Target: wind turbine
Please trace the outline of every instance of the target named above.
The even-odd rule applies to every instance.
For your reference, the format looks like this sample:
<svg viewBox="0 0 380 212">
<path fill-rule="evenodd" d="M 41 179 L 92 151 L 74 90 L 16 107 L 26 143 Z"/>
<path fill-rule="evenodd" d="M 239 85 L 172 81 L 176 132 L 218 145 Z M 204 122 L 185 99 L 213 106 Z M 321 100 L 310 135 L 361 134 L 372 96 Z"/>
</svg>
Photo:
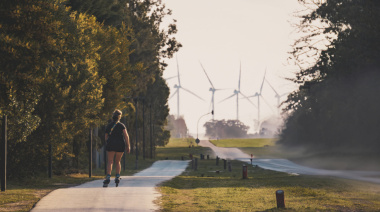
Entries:
<svg viewBox="0 0 380 212">
<path fill-rule="evenodd" d="M 238 85 L 238 89 L 236 90 L 235 88 L 234 92 L 235 93 L 230 96 L 226 98 L 221 101 L 220 102 L 220 103 L 224 101 L 233 97 L 234 96 L 236 96 L 236 120 L 239 120 L 239 94 L 240 94 L 247 99 L 250 103 L 256 107 L 256 105 L 251 102 L 247 96 L 243 94 L 240 90 L 241 78 L 241 62 L 240 65 L 239 78 Z"/>
<path fill-rule="evenodd" d="M 164 78 L 165 80 L 169 80 L 177 77 L 178 76 L 171 76 L 173 77 Z"/>
<path fill-rule="evenodd" d="M 204 99 L 203 99 L 194 93 L 187 89 L 181 86 L 179 70 L 178 59 L 176 56 L 177 66 L 177 73 L 178 81 L 178 85 L 176 84 L 175 83 L 174 87 L 176 90 L 169 99 L 171 99 L 176 93 L 177 95 L 177 119 L 179 118 L 180 114 L 180 97 L 179 92 L 180 94 L 180 89 L 181 89 L 191 94 L 204 101 Z"/>
<path fill-rule="evenodd" d="M 262 91 L 265 79 L 266 71 L 265 71 L 264 75 L 260 88 L 259 92 L 257 92 L 253 95 L 248 97 L 249 98 L 253 97 L 257 97 L 257 101 L 258 107 L 257 105 L 258 110 L 258 114 L 257 117 L 258 117 L 257 121 L 257 125 L 259 128 L 260 124 L 260 96 L 264 101 L 267 105 L 268 105 L 270 109 L 274 112 L 270 105 L 269 104 L 262 95 Z"/>
<path fill-rule="evenodd" d="M 266 78 L 265 80 L 275 93 L 275 95 L 276 93 L 275 98 L 277 98 L 277 102 L 278 114 L 279 117 L 280 113 L 280 98 L 286 95 L 287 94 L 289 93 L 285 93 L 281 95 L 279 95 L 279 94 L 269 82 Z"/>
<path fill-rule="evenodd" d="M 213 85 L 213 84 L 208 75 L 202 64 L 200 63 L 201 66 L 211 86 L 209 89 L 209 91 L 213 92 L 212 93 L 211 102 L 212 107 L 212 111 L 214 111 L 214 113 L 212 115 L 212 119 L 214 122 L 214 116 L 215 112 L 214 107 L 214 100 L 215 92 L 221 90 L 225 90 L 223 89 L 216 89 Z"/>
</svg>

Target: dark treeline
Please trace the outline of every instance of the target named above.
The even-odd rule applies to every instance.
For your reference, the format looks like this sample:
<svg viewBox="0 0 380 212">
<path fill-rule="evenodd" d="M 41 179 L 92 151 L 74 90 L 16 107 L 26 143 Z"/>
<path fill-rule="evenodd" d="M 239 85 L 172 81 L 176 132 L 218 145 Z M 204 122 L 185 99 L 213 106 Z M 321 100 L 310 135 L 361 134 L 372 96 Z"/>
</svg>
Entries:
<svg viewBox="0 0 380 212">
<path fill-rule="evenodd" d="M 293 58 L 302 70 L 293 81 L 300 83 L 299 91 L 292 92 L 285 103 L 287 119 L 279 142 L 287 147 L 303 147 L 308 153 L 321 154 L 331 153 L 362 154 L 376 154 L 380 153 L 380 61 L 380 1 L 372 0 L 338 0 L 314 1 L 300 0 L 300 3 L 317 8 L 302 15 L 299 30 L 306 34 L 294 44 Z M 329 42 L 328 46 L 322 45 L 322 40 Z M 312 2 L 326 2 L 321 4 Z"/>
<path fill-rule="evenodd" d="M 47 170 L 48 146 L 52 143 L 54 170 L 63 170 L 73 168 L 80 169 L 86 166 L 88 132 L 89 128 L 100 129 L 95 131 L 100 133 L 95 138 L 97 149 L 103 144 L 102 130 L 115 108 L 123 110 L 124 121 L 127 125 L 133 147 L 135 147 L 135 119 L 138 118 L 139 147 L 142 139 L 142 124 L 145 124 L 146 140 L 150 140 L 150 111 L 152 115 L 154 133 L 153 137 L 154 146 L 165 144 L 171 135 L 164 128 L 169 110 L 167 102 L 170 91 L 161 75 L 166 66 L 163 58 L 170 58 L 181 46 L 174 37 L 176 30 L 175 20 L 166 30 L 159 29 L 163 18 L 171 13 L 159 1 L 149 0 L 121 0 L 117 1 L 101 0 L 34 0 L 2 0 L 0 4 L 0 115 L 8 115 L 8 153 L 8 175 L 17 177 L 26 176 Z M 137 103 L 138 117 L 135 114 L 136 107 L 131 97 L 145 97 Z M 145 111 L 145 122 L 143 122 L 143 107 Z"/>
<path fill-rule="evenodd" d="M 227 138 L 245 138 L 248 136 L 247 134 L 249 127 L 250 126 L 247 126 L 243 123 L 238 120 L 226 120 L 222 119 L 224 120 L 218 120 L 210 121 L 205 123 L 204 126 L 206 129 L 206 136 L 208 136 L 212 138 L 218 138 L 222 139 Z"/>
</svg>

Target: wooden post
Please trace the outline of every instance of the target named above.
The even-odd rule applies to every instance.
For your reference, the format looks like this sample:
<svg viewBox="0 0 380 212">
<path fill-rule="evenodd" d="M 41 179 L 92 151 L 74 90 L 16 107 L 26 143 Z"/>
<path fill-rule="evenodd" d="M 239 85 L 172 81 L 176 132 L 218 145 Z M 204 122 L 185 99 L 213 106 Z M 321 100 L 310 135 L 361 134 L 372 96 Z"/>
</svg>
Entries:
<svg viewBox="0 0 380 212">
<path fill-rule="evenodd" d="M 153 146 L 152 139 L 153 133 L 152 129 L 153 131 L 152 120 L 152 106 L 151 104 L 149 105 L 150 109 L 150 159 L 153 159 Z"/>
<path fill-rule="evenodd" d="M 195 158 L 195 161 L 194 170 L 197 171 L 198 162 L 198 158 Z"/>
<path fill-rule="evenodd" d="M 145 150 L 146 152 L 145 148 L 146 150 L 145 145 L 145 98 L 142 99 L 143 103 L 143 121 L 142 126 L 143 124 L 143 152 L 142 150 L 143 156 L 143 160 L 145 160 Z"/>
<path fill-rule="evenodd" d="M 137 129 L 138 124 L 137 119 L 138 119 L 137 115 L 138 117 L 138 98 L 136 98 L 134 99 L 135 103 L 135 132 L 136 130 L 135 139 L 135 152 L 136 156 L 135 165 L 135 169 L 138 169 L 138 127 Z"/>
<path fill-rule="evenodd" d="M 216 165 L 220 164 L 219 163 L 219 157 L 217 155 L 216 160 Z"/>
<path fill-rule="evenodd" d="M 92 176 L 92 130 L 90 127 L 89 132 L 89 142 L 88 146 L 89 156 L 89 178 L 93 177 Z"/>
<path fill-rule="evenodd" d="M 229 160 L 228 163 L 228 169 L 230 173 L 232 170 L 231 162 Z"/>
<path fill-rule="evenodd" d="M 5 191 L 6 189 L 6 174 L 7 156 L 7 117 L 8 116 L 4 115 L 2 121 L 2 135 L 0 149 L 2 150 L 0 151 L 1 157 L 0 173 L 1 183 L 1 191 Z"/>
<path fill-rule="evenodd" d="M 277 208 L 285 208 L 284 193 L 284 191 L 282 190 L 277 190 L 276 192 L 276 196 Z"/>
<path fill-rule="evenodd" d="M 226 170 L 227 164 L 227 160 L 225 159 L 223 159 L 224 165 L 224 170 Z"/>
<path fill-rule="evenodd" d="M 104 158 L 104 175 L 107 175 L 107 157 L 106 146 L 107 142 L 105 139 L 104 144 L 103 150 Z M 104 126 L 104 131 L 105 133 L 106 127 L 106 126 Z M 105 138 L 105 134 L 103 136 L 103 138 Z"/>
<path fill-rule="evenodd" d="M 48 147 L 49 154 L 48 159 L 48 177 L 51 178 L 52 178 L 52 147 L 51 140 Z"/>
<path fill-rule="evenodd" d="M 245 165 L 243 165 L 242 170 L 242 178 L 244 179 L 248 179 L 247 172 L 247 166 Z"/>
</svg>

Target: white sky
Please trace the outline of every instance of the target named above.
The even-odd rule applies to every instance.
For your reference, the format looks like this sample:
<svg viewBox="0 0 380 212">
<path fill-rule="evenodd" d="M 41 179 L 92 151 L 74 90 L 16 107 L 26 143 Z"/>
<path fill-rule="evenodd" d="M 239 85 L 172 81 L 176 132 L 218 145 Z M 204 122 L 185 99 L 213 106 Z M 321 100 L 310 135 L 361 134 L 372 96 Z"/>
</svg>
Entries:
<svg viewBox="0 0 380 212">
<path fill-rule="evenodd" d="M 192 91 L 206 101 L 202 101 L 183 90 L 180 91 L 180 115 L 184 117 L 191 134 L 197 134 L 197 120 L 203 115 L 211 111 L 210 103 L 211 99 L 210 85 L 200 65 L 199 60 L 203 65 L 216 88 L 231 88 L 215 93 L 215 119 L 236 119 L 236 96 L 221 103 L 218 102 L 231 95 L 238 86 L 239 68 L 241 61 L 241 92 L 248 96 L 254 95 L 259 89 L 266 68 L 266 79 L 272 84 L 279 94 L 287 93 L 296 89 L 295 85 L 283 78 L 288 77 L 293 77 L 297 69 L 289 65 L 287 61 L 295 35 L 289 21 L 294 20 L 293 13 L 301 7 L 296 0 L 166 0 L 162 0 L 166 7 L 174 11 L 165 24 L 173 19 L 177 20 L 178 33 L 175 37 L 183 46 L 177 54 L 181 81 L 181 86 Z M 249 133 L 254 133 L 254 119 L 257 119 L 257 109 L 244 99 L 239 99 L 239 120 L 250 127 Z M 272 106 L 272 110 L 261 100 L 261 121 L 275 114 L 277 102 L 275 94 L 268 84 L 264 84 L 262 95 Z M 176 58 L 167 61 L 168 65 L 164 73 L 164 79 L 177 75 L 177 67 Z M 177 95 L 169 100 L 170 114 L 177 115 Z M 202 118 L 199 123 L 199 135 L 205 132 L 203 124 L 213 117 L 209 115 Z M 172 95 L 176 90 L 173 85 L 178 84 L 178 79 L 174 78 L 167 81 Z M 251 99 L 257 106 L 257 97 Z M 285 100 L 284 96 L 281 100 Z"/>
</svg>

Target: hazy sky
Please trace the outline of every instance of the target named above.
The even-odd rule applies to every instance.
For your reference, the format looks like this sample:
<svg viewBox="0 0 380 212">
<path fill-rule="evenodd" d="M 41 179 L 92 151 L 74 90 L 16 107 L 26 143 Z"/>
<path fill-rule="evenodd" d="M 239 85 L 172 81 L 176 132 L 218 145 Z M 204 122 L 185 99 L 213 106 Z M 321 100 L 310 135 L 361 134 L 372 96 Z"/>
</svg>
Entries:
<svg viewBox="0 0 380 212">
<path fill-rule="evenodd" d="M 279 94 L 287 93 L 292 91 L 297 87 L 283 78 L 293 76 L 297 69 L 289 65 L 287 60 L 295 35 L 289 21 L 294 20 L 293 13 L 301 7 L 296 0 L 191 0 L 162 0 L 166 7 L 172 9 L 173 13 L 169 20 L 176 19 L 178 32 L 175 38 L 184 45 L 177 54 L 181 82 L 181 86 L 189 90 L 206 100 L 203 101 L 184 91 L 180 90 L 180 115 L 184 117 L 190 132 L 196 135 L 198 118 L 211 111 L 210 103 L 211 99 L 210 85 L 200 65 L 201 61 L 215 87 L 229 89 L 215 92 L 215 119 L 236 119 L 236 96 L 221 103 L 218 102 L 233 94 L 238 85 L 240 62 L 241 64 L 241 92 L 248 96 L 254 95 L 259 89 L 266 69 L 266 79 L 272 84 Z M 257 109 L 244 99 L 239 99 L 239 120 L 250 127 L 249 133 L 254 132 L 254 121 L 257 117 Z M 262 95 L 270 103 L 271 109 L 261 100 L 261 121 L 277 113 L 277 100 L 273 91 L 268 84 L 264 84 Z M 176 58 L 167 61 L 169 65 L 164 73 L 164 77 L 168 78 L 177 75 L 177 67 Z M 177 95 L 169 100 L 170 114 L 177 115 Z M 213 117 L 209 115 L 202 118 L 199 123 L 199 134 L 204 133 L 203 124 Z M 176 90 L 173 85 L 178 84 L 178 79 L 174 78 L 167 81 L 172 95 Z M 257 97 L 251 99 L 257 106 Z"/>
</svg>

